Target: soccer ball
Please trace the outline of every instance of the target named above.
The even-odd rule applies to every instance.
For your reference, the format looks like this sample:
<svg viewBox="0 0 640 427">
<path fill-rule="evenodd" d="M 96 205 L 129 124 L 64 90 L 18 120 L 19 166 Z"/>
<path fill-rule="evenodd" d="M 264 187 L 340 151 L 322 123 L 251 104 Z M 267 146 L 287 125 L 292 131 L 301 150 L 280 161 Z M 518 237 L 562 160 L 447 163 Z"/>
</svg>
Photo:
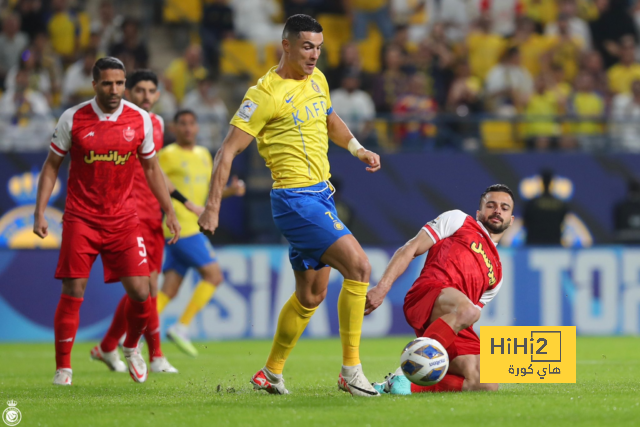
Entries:
<svg viewBox="0 0 640 427">
<path fill-rule="evenodd" d="M 428 386 L 438 383 L 445 375 L 449 366 L 449 360 L 447 352 L 439 342 L 433 339 L 424 337 L 420 337 L 410 342 L 405 348 L 402 353 L 400 361 L 400 365 L 403 372 L 408 379 L 415 384 L 423 386 Z"/>
</svg>

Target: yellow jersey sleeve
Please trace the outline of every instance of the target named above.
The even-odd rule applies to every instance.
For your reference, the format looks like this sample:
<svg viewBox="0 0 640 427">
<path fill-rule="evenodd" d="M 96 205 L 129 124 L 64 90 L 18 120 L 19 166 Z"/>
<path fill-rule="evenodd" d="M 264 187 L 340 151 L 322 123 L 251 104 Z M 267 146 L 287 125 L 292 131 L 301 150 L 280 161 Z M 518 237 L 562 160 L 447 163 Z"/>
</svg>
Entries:
<svg viewBox="0 0 640 427">
<path fill-rule="evenodd" d="M 248 90 L 238 110 L 230 122 L 230 124 L 246 132 L 256 138 L 268 122 L 273 118 L 276 113 L 276 109 L 275 100 L 273 96 L 263 89 L 255 86 Z"/>
</svg>

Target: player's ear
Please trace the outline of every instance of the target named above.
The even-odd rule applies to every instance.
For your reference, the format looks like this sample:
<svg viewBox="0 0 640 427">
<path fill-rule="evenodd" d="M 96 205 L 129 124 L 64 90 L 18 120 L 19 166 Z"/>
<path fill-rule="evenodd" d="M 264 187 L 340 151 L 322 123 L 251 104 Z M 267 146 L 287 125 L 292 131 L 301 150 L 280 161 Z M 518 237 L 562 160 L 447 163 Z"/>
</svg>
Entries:
<svg viewBox="0 0 640 427">
<path fill-rule="evenodd" d="M 290 49 L 290 41 L 286 38 L 282 40 L 282 45 L 284 52 L 288 54 Z"/>
</svg>

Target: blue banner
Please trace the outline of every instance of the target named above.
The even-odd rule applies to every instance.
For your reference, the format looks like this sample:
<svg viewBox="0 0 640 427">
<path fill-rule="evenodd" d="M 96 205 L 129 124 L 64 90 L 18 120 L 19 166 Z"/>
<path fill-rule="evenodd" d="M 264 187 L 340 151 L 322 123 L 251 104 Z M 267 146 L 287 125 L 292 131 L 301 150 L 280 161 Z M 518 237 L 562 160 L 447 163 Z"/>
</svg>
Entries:
<svg viewBox="0 0 640 427">
<path fill-rule="evenodd" d="M 520 325 L 525 326 L 548 325 L 576 325 L 578 334 L 589 335 L 638 334 L 640 330 L 640 248 L 601 247 L 587 249 L 539 248 L 501 250 L 504 278 L 504 283 L 499 294 L 483 311 L 479 325 Z M 226 279 L 213 299 L 194 320 L 191 332 L 196 339 L 270 338 L 273 334 L 280 308 L 293 292 L 295 284 L 286 246 L 226 246 L 216 252 Z M 60 282 L 53 278 L 58 256 L 57 250 L 0 250 L 0 341 L 51 341 L 53 319 L 60 292 Z M 110 323 L 113 312 L 124 292 L 120 284 L 104 285 L 101 264 L 99 259 L 94 265 L 82 308 L 78 340 L 97 340 L 103 335 Z M 363 336 L 381 336 L 413 333 L 404 318 L 402 307 L 404 296 L 421 270 L 425 256 L 413 261 L 408 270 L 397 282 L 381 307 L 364 320 Z M 308 337 L 338 336 L 337 301 L 342 280 L 338 271 L 332 271 L 326 301 L 318 308 L 305 333 Z M 198 279 L 191 271 L 186 277 L 178 295 L 161 316 L 163 329 L 174 323 L 181 314 Z M 396 248 L 367 247 L 366 251 L 372 266 L 372 283 L 377 283 Z"/>
</svg>

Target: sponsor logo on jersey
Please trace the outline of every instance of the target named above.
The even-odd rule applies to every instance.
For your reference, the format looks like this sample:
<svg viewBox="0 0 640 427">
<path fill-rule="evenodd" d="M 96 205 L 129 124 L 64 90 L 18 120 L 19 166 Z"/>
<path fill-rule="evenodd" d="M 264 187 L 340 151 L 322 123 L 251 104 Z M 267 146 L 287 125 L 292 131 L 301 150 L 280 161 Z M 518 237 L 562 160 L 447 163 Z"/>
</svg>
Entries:
<svg viewBox="0 0 640 427">
<path fill-rule="evenodd" d="M 237 113 L 238 117 L 242 119 L 247 122 L 249 122 L 253 114 L 259 105 L 250 100 L 245 100 L 241 105 Z"/>
<path fill-rule="evenodd" d="M 482 243 L 473 242 L 470 246 L 472 251 L 481 255 L 485 264 L 488 269 L 489 285 L 492 286 L 496 283 L 496 279 L 493 266 L 491 262 L 485 252 Z"/>
<path fill-rule="evenodd" d="M 321 91 L 317 83 L 316 83 L 312 78 L 311 83 L 313 90 L 317 92 L 317 93 L 321 93 Z"/>
<path fill-rule="evenodd" d="M 113 162 L 117 165 L 124 165 L 134 152 L 132 151 L 121 156 L 118 151 L 111 151 L 107 154 L 98 154 L 92 150 L 89 155 L 85 155 L 84 159 L 85 163 L 90 164 L 99 161 L 109 162 Z"/>
<path fill-rule="evenodd" d="M 84 139 L 88 137 L 93 137 L 95 136 L 95 132 L 93 131 L 90 132 L 82 138 Z"/>
<path fill-rule="evenodd" d="M 124 139 L 129 142 L 132 141 L 135 136 L 136 133 L 134 129 L 132 129 L 129 127 L 126 128 L 128 129 L 124 129 L 123 132 Z"/>
</svg>

